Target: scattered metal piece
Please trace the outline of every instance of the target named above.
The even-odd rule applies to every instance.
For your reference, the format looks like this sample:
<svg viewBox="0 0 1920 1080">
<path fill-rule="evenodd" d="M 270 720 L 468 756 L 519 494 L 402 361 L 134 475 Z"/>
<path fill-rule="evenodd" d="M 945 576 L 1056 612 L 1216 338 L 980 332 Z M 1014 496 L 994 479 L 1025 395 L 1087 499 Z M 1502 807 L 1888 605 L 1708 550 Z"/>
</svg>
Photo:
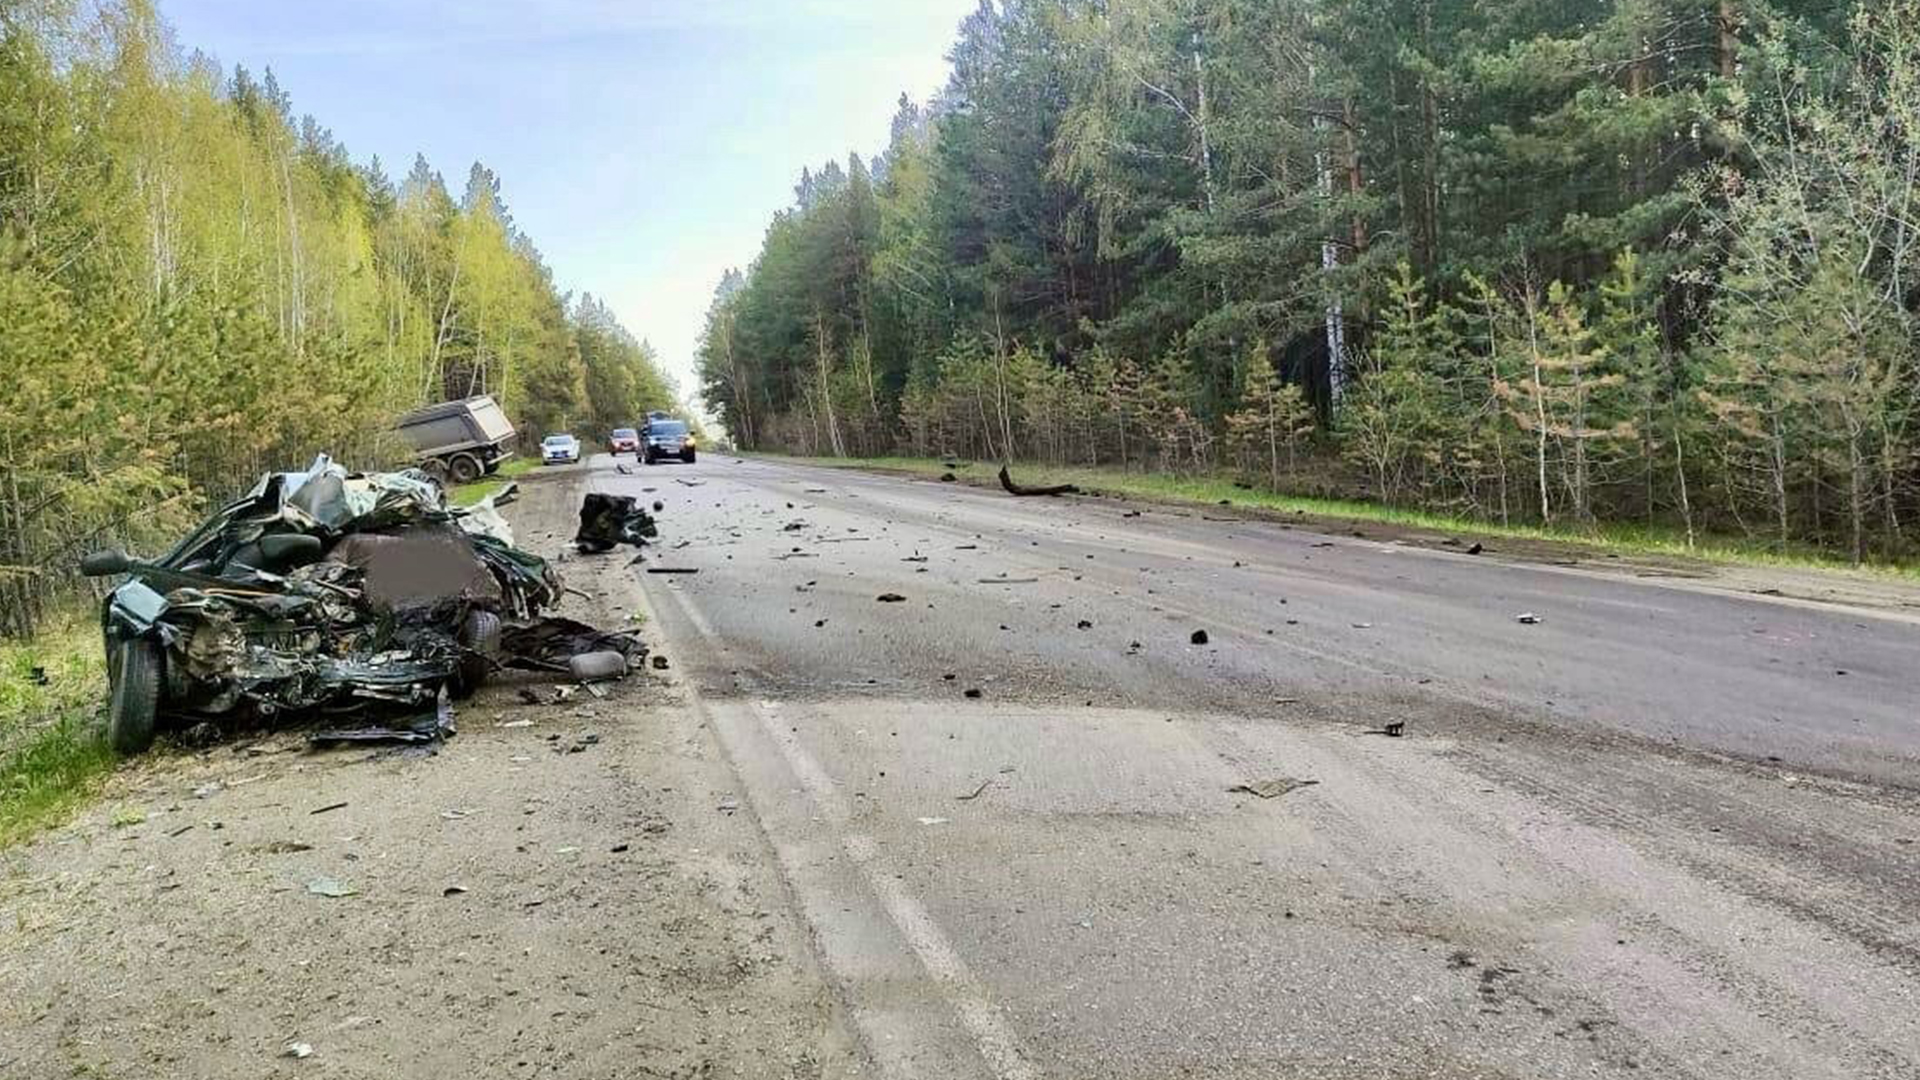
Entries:
<svg viewBox="0 0 1920 1080">
<path fill-rule="evenodd" d="M 992 778 L 988 778 L 980 783 L 974 790 L 967 794 L 955 796 L 957 801 L 971 801 L 977 799 L 993 782 Z"/>
<path fill-rule="evenodd" d="M 1537 614 L 1530 612 L 1525 612 L 1516 616 L 1516 621 L 1521 624 L 1528 625 L 1534 625 L 1539 624 L 1542 620 Z"/>
<path fill-rule="evenodd" d="M 1275 798 L 1302 787 L 1318 784 L 1318 780 L 1287 777 L 1278 777 L 1269 779 L 1247 782 L 1234 785 L 1226 789 L 1231 793 L 1248 793 L 1264 799 Z"/>
<path fill-rule="evenodd" d="M 346 802 L 339 802 L 326 805 L 310 811 L 310 815 L 317 815 L 326 813 L 335 810 L 347 807 L 350 804 Z"/>
</svg>

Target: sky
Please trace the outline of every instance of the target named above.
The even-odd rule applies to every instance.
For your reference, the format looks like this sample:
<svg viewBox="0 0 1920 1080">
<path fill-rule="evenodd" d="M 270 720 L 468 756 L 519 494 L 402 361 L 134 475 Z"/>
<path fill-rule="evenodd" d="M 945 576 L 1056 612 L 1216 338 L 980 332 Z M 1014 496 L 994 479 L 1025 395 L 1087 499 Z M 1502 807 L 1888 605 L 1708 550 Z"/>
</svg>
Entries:
<svg viewBox="0 0 1920 1080">
<path fill-rule="evenodd" d="M 692 357 L 714 287 L 725 269 L 750 263 L 772 214 L 790 203 L 801 167 L 882 150 L 900 92 L 924 101 L 946 81 L 946 52 L 973 0 L 159 0 L 184 49 L 205 51 L 227 68 L 272 69 L 297 114 L 311 114 L 363 163 L 375 155 L 397 181 L 423 152 L 458 199 L 475 160 L 495 170 L 514 221 L 538 246 L 561 288 L 603 297 L 632 332 L 651 341 L 686 396 L 697 393 Z"/>
</svg>

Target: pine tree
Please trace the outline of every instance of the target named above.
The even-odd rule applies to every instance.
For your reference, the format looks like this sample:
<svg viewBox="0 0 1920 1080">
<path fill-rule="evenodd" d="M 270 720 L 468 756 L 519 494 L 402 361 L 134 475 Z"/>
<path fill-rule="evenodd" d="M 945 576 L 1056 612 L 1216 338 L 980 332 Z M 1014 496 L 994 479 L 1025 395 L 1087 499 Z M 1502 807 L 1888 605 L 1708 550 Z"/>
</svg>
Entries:
<svg viewBox="0 0 1920 1080">
<path fill-rule="evenodd" d="M 1239 410 L 1227 417 L 1227 428 L 1236 456 L 1244 469 L 1256 464 L 1271 489 L 1279 490 L 1283 450 L 1289 476 L 1297 470 L 1297 445 L 1312 432 L 1312 412 L 1298 386 L 1277 384 L 1266 342 L 1258 342 L 1245 366 Z"/>
</svg>

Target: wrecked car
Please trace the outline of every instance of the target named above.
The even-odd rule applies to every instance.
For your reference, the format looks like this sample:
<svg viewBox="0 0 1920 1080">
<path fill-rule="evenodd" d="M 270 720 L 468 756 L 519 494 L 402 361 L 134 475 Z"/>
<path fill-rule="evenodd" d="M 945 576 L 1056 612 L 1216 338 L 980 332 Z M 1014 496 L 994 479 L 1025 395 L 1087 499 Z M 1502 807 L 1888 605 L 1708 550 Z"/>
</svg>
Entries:
<svg viewBox="0 0 1920 1080">
<path fill-rule="evenodd" d="M 102 624 L 109 670 L 108 737 L 116 752 L 136 753 L 150 745 L 161 720 L 221 726 L 291 717 L 360 721 L 389 716 L 412 717 L 405 726 L 355 728 L 347 738 L 432 739 L 451 733 L 449 700 L 474 692 L 497 666 L 561 672 L 582 648 L 617 654 L 622 668 L 646 653 L 639 640 L 540 616 L 562 593 L 558 577 L 543 559 L 516 547 L 499 507 L 512 499 L 513 486 L 472 507 L 450 507 L 440 486 L 423 472 L 353 474 L 323 456 L 307 472 L 267 474 L 248 494 L 221 509 L 162 558 L 142 563 L 115 549 L 86 556 L 81 570 L 90 576 L 128 575 L 103 602 Z"/>
</svg>

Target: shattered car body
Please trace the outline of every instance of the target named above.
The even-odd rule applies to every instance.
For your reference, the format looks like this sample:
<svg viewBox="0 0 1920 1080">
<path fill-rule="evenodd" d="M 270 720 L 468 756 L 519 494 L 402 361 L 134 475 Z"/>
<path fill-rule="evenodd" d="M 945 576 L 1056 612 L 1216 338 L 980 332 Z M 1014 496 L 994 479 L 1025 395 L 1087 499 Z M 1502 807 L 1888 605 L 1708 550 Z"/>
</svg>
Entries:
<svg viewBox="0 0 1920 1080">
<path fill-rule="evenodd" d="M 223 508 L 160 560 L 139 563 L 118 552 L 95 553 L 82 563 L 85 573 L 130 575 L 107 597 L 102 614 L 111 686 L 107 733 L 116 750 L 135 753 L 150 744 L 159 717 L 192 721 L 268 720 L 284 715 L 362 720 L 372 716 L 412 715 L 415 721 L 394 731 L 433 737 L 451 730 L 447 698 L 473 692 L 494 667 L 517 664 L 506 643 L 540 623 L 540 613 L 562 595 L 559 579 L 543 559 L 516 547 L 498 507 L 513 497 L 513 486 L 473 507 L 450 508 L 440 487 L 423 473 L 353 474 L 322 456 L 307 472 L 267 474 L 247 495 Z M 518 666 L 550 671 L 548 650 L 529 655 Z M 645 654 L 644 646 L 628 635 L 610 635 L 623 652 Z"/>
</svg>

